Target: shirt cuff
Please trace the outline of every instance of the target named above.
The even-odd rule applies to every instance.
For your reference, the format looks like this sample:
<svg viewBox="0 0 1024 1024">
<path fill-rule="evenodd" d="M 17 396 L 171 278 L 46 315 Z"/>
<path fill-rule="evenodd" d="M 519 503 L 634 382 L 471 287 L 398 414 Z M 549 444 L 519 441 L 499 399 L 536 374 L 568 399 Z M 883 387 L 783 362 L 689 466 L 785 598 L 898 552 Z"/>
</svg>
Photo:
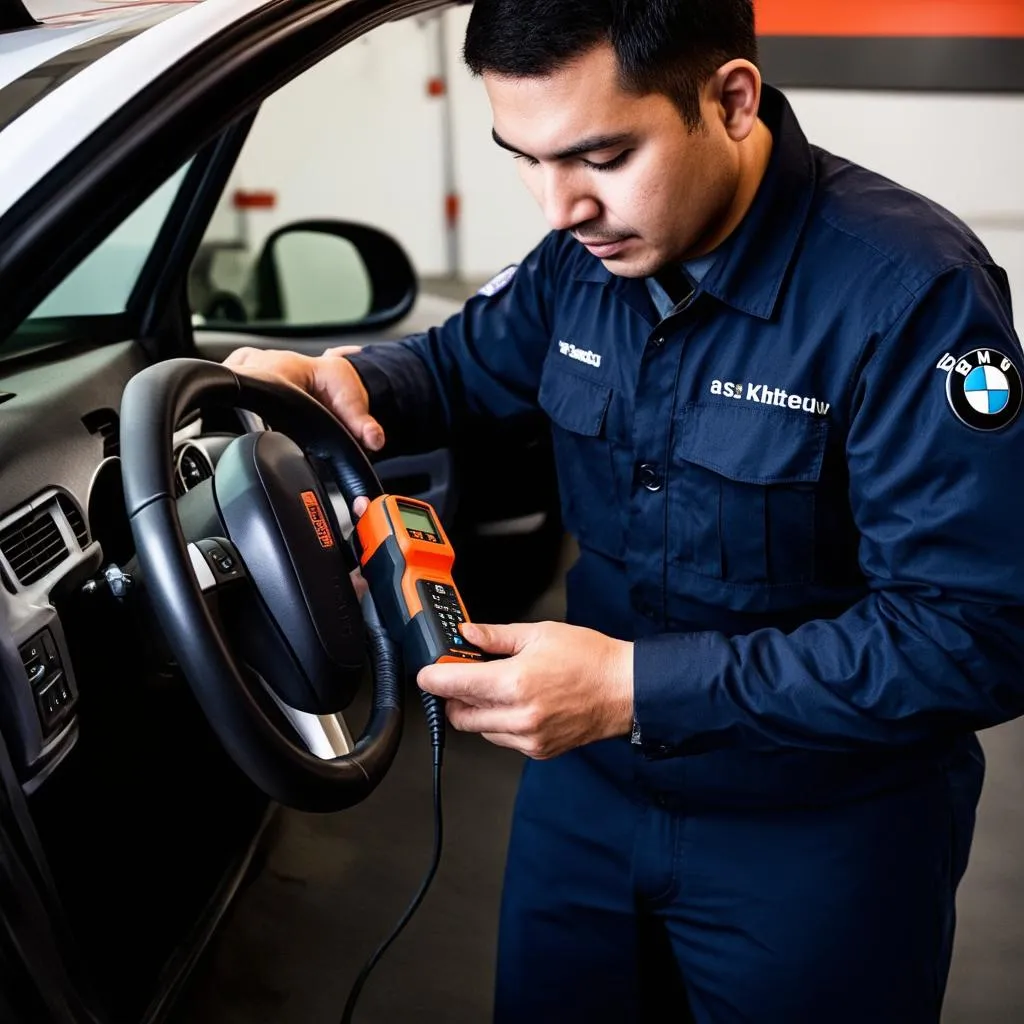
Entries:
<svg viewBox="0 0 1024 1024">
<path fill-rule="evenodd" d="M 634 723 L 632 741 L 651 760 L 704 752 L 724 744 L 708 740 L 711 736 L 721 737 L 729 713 L 724 701 L 716 701 L 716 680 L 720 678 L 725 662 L 731 655 L 728 638 L 714 631 L 694 633 L 664 634 L 637 639 L 634 643 Z"/>
</svg>

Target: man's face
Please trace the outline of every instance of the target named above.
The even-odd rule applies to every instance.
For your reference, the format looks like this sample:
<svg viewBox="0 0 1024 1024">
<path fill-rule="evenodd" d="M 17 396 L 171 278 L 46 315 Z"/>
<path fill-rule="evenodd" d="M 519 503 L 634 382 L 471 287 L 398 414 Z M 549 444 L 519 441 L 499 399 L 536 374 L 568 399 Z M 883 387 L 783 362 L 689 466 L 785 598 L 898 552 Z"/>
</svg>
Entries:
<svg viewBox="0 0 1024 1024">
<path fill-rule="evenodd" d="M 691 132 L 674 104 L 664 94 L 636 95 L 621 89 L 615 55 L 610 45 L 602 43 L 564 69 L 546 77 L 514 78 L 485 73 L 483 77 L 493 111 L 495 141 L 516 153 L 521 175 L 554 230 L 568 230 L 614 274 L 630 277 L 647 276 L 672 260 L 701 255 L 728 211 L 737 188 L 740 161 L 722 123 L 721 107 L 706 95 L 702 100 L 704 126 Z"/>
</svg>

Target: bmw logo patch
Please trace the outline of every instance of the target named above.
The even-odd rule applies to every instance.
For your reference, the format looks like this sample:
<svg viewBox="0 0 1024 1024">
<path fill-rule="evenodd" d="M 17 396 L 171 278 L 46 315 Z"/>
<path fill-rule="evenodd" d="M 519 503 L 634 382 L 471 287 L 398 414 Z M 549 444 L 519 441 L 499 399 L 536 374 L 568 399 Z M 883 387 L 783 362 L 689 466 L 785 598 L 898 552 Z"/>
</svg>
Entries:
<svg viewBox="0 0 1024 1024">
<path fill-rule="evenodd" d="M 948 402 L 956 416 L 966 425 L 979 431 L 994 431 L 1005 427 L 1015 420 L 1021 408 L 1024 389 L 1020 373 L 1014 363 L 1002 353 L 995 349 L 979 348 L 956 359 L 948 355 L 941 360 L 938 368 L 947 370 L 946 391 Z"/>
</svg>

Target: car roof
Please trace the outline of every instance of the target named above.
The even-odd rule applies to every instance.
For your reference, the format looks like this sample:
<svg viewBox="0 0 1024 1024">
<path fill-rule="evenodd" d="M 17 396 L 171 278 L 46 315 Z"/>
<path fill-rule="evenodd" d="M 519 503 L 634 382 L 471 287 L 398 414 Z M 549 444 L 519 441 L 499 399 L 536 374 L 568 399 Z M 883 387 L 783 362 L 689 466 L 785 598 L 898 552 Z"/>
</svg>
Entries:
<svg viewBox="0 0 1024 1024">
<path fill-rule="evenodd" d="M 120 0 L 25 0 L 24 11 L 35 24 L 0 33 L 0 216 L 121 107 L 205 41 L 273 1 L 267 0 Z"/>
<path fill-rule="evenodd" d="M 19 2 L 27 15 L 42 25 L 56 25 L 79 24 L 86 21 L 115 19 L 138 8 L 158 6 L 172 6 L 183 3 L 190 4 L 199 0 L 7 0 L 8 3 Z"/>
<path fill-rule="evenodd" d="M 8 30 L 0 34 L 0 89 L 32 72 L 35 79 L 43 78 L 44 66 L 62 57 L 65 67 L 71 63 L 67 55 L 87 42 L 115 36 L 132 23 L 165 11 L 169 15 L 180 11 L 199 0 L 163 0 L 159 2 L 128 0 L 98 7 L 58 0 L 45 0 L 47 2 L 32 4 L 35 26 Z M 0 124 L 13 119 L 12 114 L 20 112 L 9 99 L 0 111 Z M 29 89 L 21 92 L 27 97 Z"/>
</svg>

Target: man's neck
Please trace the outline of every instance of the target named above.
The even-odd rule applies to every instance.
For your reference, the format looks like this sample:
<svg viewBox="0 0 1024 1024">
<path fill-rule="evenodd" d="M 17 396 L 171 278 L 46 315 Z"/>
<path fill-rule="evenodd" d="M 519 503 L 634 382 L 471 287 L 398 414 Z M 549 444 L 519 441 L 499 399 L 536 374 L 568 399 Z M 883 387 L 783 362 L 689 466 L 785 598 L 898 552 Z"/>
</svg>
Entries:
<svg viewBox="0 0 1024 1024">
<path fill-rule="evenodd" d="M 685 260 L 695 259 L 710 253 L 726 240 L 740 224 L 752 205 L 768 167 L 773 147 L 773 137 L 766 124 L 758 118 L 754 129 L 740 147 L 740 164 L 738 184 L 733 200 L 724 216 L 704 238 L 690 251 L 685 254 Z"/>
</svg>

